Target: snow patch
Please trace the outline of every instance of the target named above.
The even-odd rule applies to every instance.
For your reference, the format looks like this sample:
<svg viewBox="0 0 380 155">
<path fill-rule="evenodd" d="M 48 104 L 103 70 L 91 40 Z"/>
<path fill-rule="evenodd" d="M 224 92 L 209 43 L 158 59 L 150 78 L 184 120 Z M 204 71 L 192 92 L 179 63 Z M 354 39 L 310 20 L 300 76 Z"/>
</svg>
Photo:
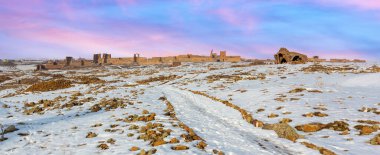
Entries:
<svg viewBox="0 0 380 155">
<path fill-rule="evenodd" d="M 376 73 L 377 74 L 372 74 L 360 75 L 349 79 L 341 83 L 343 84 L 340 85 L 347 87 L 380 87 L 380 74 Z"/>
</svg>

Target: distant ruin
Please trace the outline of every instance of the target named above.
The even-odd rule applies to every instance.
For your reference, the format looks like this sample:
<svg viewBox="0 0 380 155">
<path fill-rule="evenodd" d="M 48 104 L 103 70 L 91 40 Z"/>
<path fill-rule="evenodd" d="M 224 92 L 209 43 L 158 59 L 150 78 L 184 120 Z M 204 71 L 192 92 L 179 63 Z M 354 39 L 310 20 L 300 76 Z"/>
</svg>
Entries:
<svg viewBox="0 0 380 155">
<path fill-rule="evenodd" d="M 274 55 L 275 59 L 275 63 L 278 64 L 304 64 L 308 61 L 308 57 L 306 55 L 295 52 L 291 52 L 285 48 L 281 48 L 278 53 Z"/>
<path fill-rule="evenodd" d="M 330 59 L 328 62 L 326 59 L 322 59 L 318 56 L 314 56 L 310 58 L 308 57 L 307 56 L 307 55 L 296 52 L 291 52 L 285 48 L 281 48 L 274 56 L 275 60 L 275 64 L 304 64 L 308 62 L 312 62 L 317 63 L 324 62 L 343 63 L 353 62 L 354 63 L 365 63 L 366 61 L 367 60 L 356 59 L 352 60 L 344 59 Z"/>
<path fill-rule="evenodd" d="M 76 60 L 72 57 L 68 57 L 64 60 L 53 61 L 49 61 L 43 64 L 37 65 L 37 70 L 62 69 L 68 69 L 86 67 L 93 67 L 107 65 L 129 65 L 131 66 L 142 65 L 171 64 L 171 66 L 177 66 L 181 65 L 181 62 L 241 62 L 241 56 L 227 56 L 227 51 L 220 51 L 219 55 L 211 51 L 209 56 L 193 55 L 191 54 L 174 56 L 162 57 L 151 57 L 153 58 L 140 57 L 140 54 L 134 54 L 133 57 L 112 58 L 111 54 L 104 53 L 104 54 L 93 54 L 93 60 L 88 60 L 82 59 Z"/>
<path fill-rule="evenodd" d="M 262 65 L 281 64 L 304 64 L 308 62 L 320 63 L 321 62 L 327 62 L 348 63 L 346 62 L 365 63 L 367 60 L 353 59 L 355 60 L 341 59 L 330 59 L 328 62 L 326 59 L 322 59 L 318 56 L 314 56 L 309 58 L 307 55 L 296 52 L 291 52 L 285 48 L 281 48 L 274 56 L 275 60 L 268 59 L 264 60 L 254 59 L 242 59 L 241 56 L 227 56 L 227 51 L 220 51 L 219 55 L 211 51 L 209 56 L 195 55 L 190 54 L 174 56 L 160 57 L 154 57 L 150 58 L 144 57 L 140 57 L 140 54 L 136 53 L 132 57 L 128 57 L 114 58 L 109 54 L 105 53 L 101 54 L 94 54 L 92 60 L 80 59 L 75 59 L 69 56 L 62 60 L 50 60 L 44 63 L 37 65 L 37 70 L 64 69 L 70 69 L 90 67 L 96 67 L 108 65 L 123 65 L 128 66 L 151 65 L 165 65 L 174 67 L 179 66 L 184 62 L 239 62 L 243 61 L 248 62 L 252 62 L 257 65 L 264 64 Z"/>
</svg>

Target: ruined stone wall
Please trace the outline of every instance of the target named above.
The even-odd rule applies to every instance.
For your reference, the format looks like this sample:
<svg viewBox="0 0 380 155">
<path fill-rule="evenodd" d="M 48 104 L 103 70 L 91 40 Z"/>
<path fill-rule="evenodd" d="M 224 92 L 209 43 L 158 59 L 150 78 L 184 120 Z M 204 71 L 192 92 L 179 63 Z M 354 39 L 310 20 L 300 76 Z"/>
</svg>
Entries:
<svg viewBox="0 0 380 155">
<path fill-rule="evenodd" d="M 227 61 L 226 51 L 220 51 L 219 60 L 220 62 L 224 62 Z"/>
<path fill-rule="evenodd" d="M 45 64 L 40 67 L 44 70 L 58 69 L 60 69 L 64 68 L 65 65 L 55 65 L 49 64 Z"/>
<path fill-rule="evenodd" d="M 155 57 L 147 60 L 147 64 L 158 64 L 162 63 L 162 61 L 161 57 Z"/>
<path fill-rule="evenodd" d="M 129 58 L 111 58 L 107 60 L 107 64 L 114 65 L 128 65 L 133 63 L 133 58 L 131 57 Z"/>
<path fill-rule="evenodd" d="M 326 62 L 326 59 L 312 58 L 308 58 L 308 62 Z"/>
<path fill-rule="evenodd" d="M 331 62 L 343 63 L 350 62 L 350 60 L 346 59 L 330 59 L 330 63 Z"/>
<path fill-rule="evenodd" d="M 355 59 L 351 62 L 361 63 L 365 63 L 366 61 L 367 60 Z"/>
<path fill-rule="evenodd" d="M 162 61 L 165 63 L 171 63 L 177 60 L 176 59 L 174 56 L 169 56 L 171 57 L 162 57 Z"/>
<path fill-rule="evenodd" d="M 81 62 L 81 66 L 94 66 L 94 63 L 90 60 L 80 60 Z"/>
<path fill-rule="evenodd" d="M 148 59 L 145 57 L 137 57 L 136 59 L 137 63 L 141 65 L 145 65 L 149 64 Z"/>
<path fill-rule="evenodd" d="M 77 67 L 82 66 L 82 65 L 81 61 L 75 60 L 76 61 L 72 61 L 71 64 L 72 65 L 65 65 L 68 66 L 76 66 Z"/>
<path fill-rule="evenodd" d="M 330 62 L 341 63 L 353 62 L 358 63 L 365 63 L 366 61 L 367 60 L 356 59 L 352 60 L 344 59 L 330 59 L 329 63 Z"/>
<path fill-rule="evenodd" d="M 210 57 L 192 57 L 194 58 L 190 58 L 190 62 L 211 62 L 214 60 Z"/>
<path fill-rule="evenodd" d="M 225 58 L 225 62 L 240 62 L 241 61 L 241 57 L 239 56 L 228 56 Z"/>
</svg>

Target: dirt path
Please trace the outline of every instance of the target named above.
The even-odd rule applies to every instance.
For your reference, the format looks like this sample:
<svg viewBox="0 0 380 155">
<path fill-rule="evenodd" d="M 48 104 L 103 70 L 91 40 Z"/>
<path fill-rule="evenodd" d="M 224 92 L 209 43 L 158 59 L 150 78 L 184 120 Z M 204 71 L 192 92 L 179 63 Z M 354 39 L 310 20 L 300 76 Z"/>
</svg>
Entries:
<svg viewBox="0 0 380 155">
<path fill-rule="evenodd" d="M 194 94 L 188 91 L 181 90 L 170 86 L 161 86 L 148 91 L 161 92 L 173 105 L 177 112 L 177 117 L 182 121 L 191 127 L 202 137 L 203 137 L 212 148 L 217 148 L 223 150 L 229 150 L 228 154 L 302 154 L 293 150 L 290 150 L 280 144 L 275 144 L 265 139 L 256 136 L 262 133 L 261 129 L 255 128 L 246 122 L 241 118 L 240 113 L 232 109 L 203 96 Z"/>
</svg>

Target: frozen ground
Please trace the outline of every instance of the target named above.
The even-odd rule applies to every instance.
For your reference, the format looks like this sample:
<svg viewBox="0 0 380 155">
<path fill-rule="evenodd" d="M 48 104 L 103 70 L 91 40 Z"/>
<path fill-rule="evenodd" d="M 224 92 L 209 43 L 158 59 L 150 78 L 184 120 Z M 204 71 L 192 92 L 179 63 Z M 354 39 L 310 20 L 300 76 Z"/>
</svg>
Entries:
<svg viewBox="0 0 380 155">
<path fill-rule="evenodd" d="M 7 140 L 0 142 L 0 154 L 137 154 L 147 152 L 158 154 L 288 154 L 320 154 L 320 152 L 306 147 L 301 142 L 307 142 L 339 154 L 378 154 L 380 150 L 379 146 L 368 144 L 369 140 L 380 133 L 377 129 L 369 134 L 359 134 L 360 130 L 353 128 L 357 125 L 365 125 L 378 126 L 380 121 L 379 113 L 380 105 L 380 73 L 363 73 L 374 64 L 334 64 L 326 63 L 321 65 L 336 67 L 335 71 L 305 72 L 301 69 L 313 65 L 275 65 L 253 66 L 246 63 L 191 63 L 174 68 L 170 67 L 154 66 L 130 68 L 109 67 L 84 70 L 34 72 L 32 66 L 19 66 L 15 69 L 3 68 L 1 75 L 9 78 L 0 84 L 0 123 L 7 127 L 14 124 L 19 130 L 5 134 Z M 294 142 L 278 137 L 274 131 L 264 130 L 246 122 L 238 111 L 208 97 L 193 93 L 198 91 L 218 99 L 228 101 L 247 111 L 252 117 L 265 123 L 274 124 L 285 118 L 293 120 L 287 123 L 292 127 L 315 122 L 326 124 L 336 121 L 345 121 L 349 126 L 347 131 L 338 131 L 327 129 L 314 132 L 296 131 L 305 137 Z M 71 81 L 72 85 L 66 88 L 50 91 L 26 91 L 31 85 L 44 81 L 51 81 L 65 79 Z M 168 102 L 174 107 L 175 116 L 168 114 Z M 82 83 L 79 77 L 90 77 L 98 79 Z M 154 119 L 147 120 L 133 119 L 133 117 L 147 117 L 154 114 Z M 109 104 L 111 105 L 94 111 L 95 105 Z M 320 117 L 307 115 L 315 112 L 328 114 Z M 180 145 L 189 147 L 182 150 L 172 148 Z M 48 99 L 35 106 L 30 103 Z M 37 111 L 30 111 L 30 108 L 44 107 Z M 201 142 L 206 142 L 206 147 L 199 147 Z M 145 129 L 155 123 L 158 127 Z M 351 67 L 349 71 L 338 68 Z M 90 131 L 97 135 L 88 137 Z M 149 135 L 147 139 L 141 138 L 145 135 Z M 133 147 L 139 148 L 134 151 Z M 192 131 L 196 133 L 195 138 Z"/>
</svg>

